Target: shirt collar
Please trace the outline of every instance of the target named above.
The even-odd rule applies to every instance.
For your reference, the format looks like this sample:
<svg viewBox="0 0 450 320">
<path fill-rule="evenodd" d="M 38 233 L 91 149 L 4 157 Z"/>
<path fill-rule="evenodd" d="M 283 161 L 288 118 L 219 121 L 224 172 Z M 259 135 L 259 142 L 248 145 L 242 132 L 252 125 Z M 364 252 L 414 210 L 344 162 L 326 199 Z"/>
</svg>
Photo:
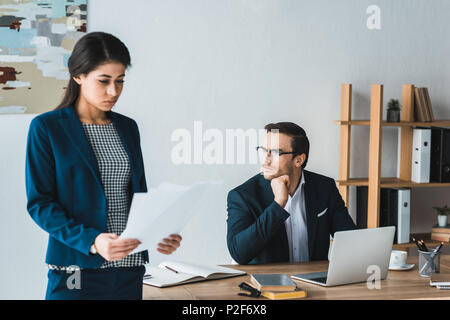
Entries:
<svg viewBox="0 0 450 320">
<path fill-rule="evenodd" d="M 302 190 L 304 184 L 305 184 L 304 174 L 302 171 L 301 176 L 300 182 L 297 188 L 292 197 L 289 194 L 288 198 L 290 199 L 293 199 L 297 197 L 301 194 L 301 190 Z"/>
</svg>

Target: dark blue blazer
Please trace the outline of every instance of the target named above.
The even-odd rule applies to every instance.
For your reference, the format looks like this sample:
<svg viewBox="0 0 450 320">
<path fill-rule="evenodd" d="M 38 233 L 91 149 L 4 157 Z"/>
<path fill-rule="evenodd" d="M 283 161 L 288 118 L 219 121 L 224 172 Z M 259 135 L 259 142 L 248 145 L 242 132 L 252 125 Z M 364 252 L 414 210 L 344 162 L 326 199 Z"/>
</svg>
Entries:
<svg viewBox="0 0 450 320">
<path fill-rule="evenodd" d="M 49 233 L 49 238 L 45 263 L 63 266 L 77 265 L 81 268 L 98 268 L 106 260 L 98 254 L 93 255 L 88 252 L 98 234 L 107 232 L 107 203 L 96 158 L 83 130 L 81 123 L 73 106 L 55 110 L 38 115 L 31 121 L 27 138 L 26 161 L 26 177 L 27 209 L 32 219 L 45 231 Z M 135 120 L 109 110 L 106 114 L 114 123 L 129 158 L 131 167 L 130 200 L 135 192 L 147 192 L 146 182 L 138 128 Z M 149 254 L 145 252 L 147 260 Z"/>
<path fill-rule="evenodd" d="M 289 213 L 281 207 L 274 201 L 274 197 L 269 180 L 264 179 L 263 174 L 258 174 L 236 188 L 230 191 L 228 195 L 227 243 L 229 251 L 233 259 L 240 264 L 258 264 L 289 261 L 289 249 L 285 225 L 285 220 L 289 217 Z M 304 189 L 308 236 L 309 260 L 327 260 L 330 240 L 336 231 L 351 230 L 356 228 L 338 191 L 334 180 L 319 174 L 303 170 L 305 180 Z"/>
</svg>

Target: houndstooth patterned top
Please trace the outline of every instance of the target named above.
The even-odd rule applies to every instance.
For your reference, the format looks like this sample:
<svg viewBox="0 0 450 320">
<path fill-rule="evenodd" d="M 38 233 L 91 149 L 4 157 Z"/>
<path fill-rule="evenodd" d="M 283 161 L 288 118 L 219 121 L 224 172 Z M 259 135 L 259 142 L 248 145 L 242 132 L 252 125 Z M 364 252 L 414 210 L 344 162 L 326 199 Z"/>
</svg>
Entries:
<svg viewBox="0 0 450 320">
<path fill-rule="evenodd" d="M 113 123 L 103 125 L 82 123 L 83 128 L 87 138 L 97 159 L 107 202 L 107 232 L 119 235 L 123 232 L 126 226 L 130 207 L 130 196 L 129 192 L 130 174 L 130 167 L 129 158 Z M 113 261 L 105 261 L 100 268 L 117 267 L 130 267 L 144 265 L 146 262 L 143 252 L 131 254 L 121 260 Z M 63 267 L 48 265 L 51 269 L 63 269 Z"/>
</svg>

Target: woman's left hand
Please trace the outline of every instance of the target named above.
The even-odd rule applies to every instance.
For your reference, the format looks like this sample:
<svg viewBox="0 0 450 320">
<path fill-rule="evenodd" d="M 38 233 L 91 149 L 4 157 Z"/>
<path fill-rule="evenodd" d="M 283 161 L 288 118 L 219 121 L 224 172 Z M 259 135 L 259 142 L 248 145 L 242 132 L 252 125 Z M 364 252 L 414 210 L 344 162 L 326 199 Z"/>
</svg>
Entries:
<svg viewBox="0 0 450 320">
<path fill-rule="evenodd" d="M 180 235 L 174 234 L 172 234 L 167 238 L 162 239 L 163 243 L 158 243 L 158 249 L 157 247 L 158 252 L 169 255 L 173 253 L 180 245 L 182 238 Z"/>
</svg>

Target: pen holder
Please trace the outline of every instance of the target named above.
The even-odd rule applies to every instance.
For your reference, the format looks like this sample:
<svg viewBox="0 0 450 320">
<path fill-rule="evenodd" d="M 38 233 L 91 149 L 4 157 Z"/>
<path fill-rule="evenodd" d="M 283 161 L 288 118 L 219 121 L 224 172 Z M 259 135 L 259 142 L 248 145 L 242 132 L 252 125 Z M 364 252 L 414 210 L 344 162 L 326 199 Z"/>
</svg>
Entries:
<svg viewBox="0 0 450 320">
<path fill-rule="evenodd" d="M 423 277 L 430 277 L 431 272 L 432 273 L 439 273 L 440 271 L 440 252 L 435 253 L 435 254 L 432 252 L 428 252 L 419 250 L 418 252 L 419 258 L 419 264 L 418 268 L 419 272 L 419 275 Z"/>
</svg>

